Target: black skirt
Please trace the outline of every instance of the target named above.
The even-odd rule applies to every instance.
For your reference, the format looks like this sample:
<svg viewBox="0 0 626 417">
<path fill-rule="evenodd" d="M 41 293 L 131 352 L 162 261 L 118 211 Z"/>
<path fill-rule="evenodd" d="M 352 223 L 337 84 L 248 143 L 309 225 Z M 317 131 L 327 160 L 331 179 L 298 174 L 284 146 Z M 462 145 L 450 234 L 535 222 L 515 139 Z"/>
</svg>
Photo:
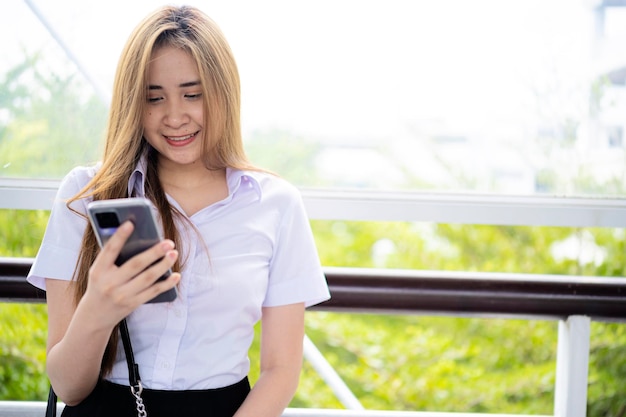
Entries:
<svg viewBox="0 0 626 417">
<path fill-rule="evenodd" d="M 238 383 L 223 388 L 204 390 L 175 391 L 143 389 L 142 396 L 145 408 L 148 417 L 171 417 L 175 416 L 196 417 L 232 417 L 243 402 L 250 391 L 249 381 L 246 377 Z M 101 380 L 88 397 L 76 406 L 66 406 L 61 417 L 138 417 L 137 406 L 129 387 Z"/>
</svg>

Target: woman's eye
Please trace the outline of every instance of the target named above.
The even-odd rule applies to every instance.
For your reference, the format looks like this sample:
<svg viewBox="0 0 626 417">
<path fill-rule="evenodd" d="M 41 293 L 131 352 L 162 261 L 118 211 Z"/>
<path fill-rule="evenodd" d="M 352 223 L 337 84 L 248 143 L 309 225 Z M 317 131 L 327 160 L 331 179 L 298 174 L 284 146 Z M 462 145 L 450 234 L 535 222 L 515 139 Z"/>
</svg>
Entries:
<svg viewBox="0 0 626 417">
<path fill-rule="evenodd" d="M 151 103 L 155 103 L 161 100 L 161 97 L 148 97 L 148 102 Z"/>
<path fill-rule="evenodd" d="M 200 93 L 197 93 L 193 94 L 185 94 L 185 98 L 192 99 L 197 99 L 201 97 L 203 95 Z"/>
</svg>

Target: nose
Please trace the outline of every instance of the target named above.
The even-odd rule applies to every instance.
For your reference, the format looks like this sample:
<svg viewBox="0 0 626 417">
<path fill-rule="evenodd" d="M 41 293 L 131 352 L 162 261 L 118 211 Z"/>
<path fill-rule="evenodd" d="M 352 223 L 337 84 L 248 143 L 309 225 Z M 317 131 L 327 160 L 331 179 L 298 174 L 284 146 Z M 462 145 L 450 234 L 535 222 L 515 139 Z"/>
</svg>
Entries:
<svg viewBox="0 0 626 417">
<path fill-rule="evenodd" d="M 184 104 L 177 100 L 170 100 L 168 102 L 166 111 L 164 115 L 164 123 L 168 126 L 174 128 L 180 127 L 189 122 L 190 118 L 189 114 L 185 108 Z"/>
</svg>

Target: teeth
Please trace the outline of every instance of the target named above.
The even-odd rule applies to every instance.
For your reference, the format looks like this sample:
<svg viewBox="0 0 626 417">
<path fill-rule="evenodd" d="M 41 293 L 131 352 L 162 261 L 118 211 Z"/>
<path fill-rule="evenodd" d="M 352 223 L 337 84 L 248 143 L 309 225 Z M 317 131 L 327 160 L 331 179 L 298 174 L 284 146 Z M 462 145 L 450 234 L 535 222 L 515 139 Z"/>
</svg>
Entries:
<svg viewBox="0 0 626 417">
<path fill-rule="evenodd" d="M 191 134 L 181 137 L 168 137 L 167 136 L 168 140 L 175 141 L 183 141 L 188 139 L 192 137 L 195 134 Z"/>
</svg>

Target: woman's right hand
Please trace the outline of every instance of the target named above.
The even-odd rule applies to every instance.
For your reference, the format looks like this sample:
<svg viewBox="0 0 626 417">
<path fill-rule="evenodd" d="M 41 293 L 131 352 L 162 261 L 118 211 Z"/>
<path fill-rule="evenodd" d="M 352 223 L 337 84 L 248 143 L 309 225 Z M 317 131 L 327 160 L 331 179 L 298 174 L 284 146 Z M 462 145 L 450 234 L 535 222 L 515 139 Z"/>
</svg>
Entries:
<svg viewBox="0 0 626 417">
<path fill-rule="evenodd" d="M 101 361 L 112 330 L 120 321 L 141 305 L 157 295 L 174 287 L 180 280 L 180 273 L 172 273 L 167 279 L 156 282 L 174 263 L 178 256 L 172 241 L 164 240 L 130 259 L 120 266 L 115 265 L 115 261 L 133 229 L 132 223 L 126 222 L 119 227 L 99 253 L 89 270 L 87 289 L 77 306 L 73 304 L 74 281 L 46 279 L 48 314 L 48 346 L 47 369 L 50 380 L 60 398 L 68 405 L 75 405 L 84 399 L 91 391 L 99 378 Z"/>
<path fill-rule="evenodd" d="M 173 266 L 178 257 L 178 253 L 174 248 L 174 243 L 170 240 L 164 240 L 133 257 L 120 266 L 115 265 L 115 261 L 119 255 L 123 246 L 133 231 L 133 224 L 128 220 L 122 224 L 106 243 L 96 258 L 89 271 L 87 289 L 80 303 L 89 305 L 88 310 L 95 313 L 91 320 L 95 326 L 106 328 L 112 328 L 135 309 L 160 294 L 174 287 L 180 280 L 180 273 L 172 273 L 166 280 L 156 281 Z"/>
</svg>

